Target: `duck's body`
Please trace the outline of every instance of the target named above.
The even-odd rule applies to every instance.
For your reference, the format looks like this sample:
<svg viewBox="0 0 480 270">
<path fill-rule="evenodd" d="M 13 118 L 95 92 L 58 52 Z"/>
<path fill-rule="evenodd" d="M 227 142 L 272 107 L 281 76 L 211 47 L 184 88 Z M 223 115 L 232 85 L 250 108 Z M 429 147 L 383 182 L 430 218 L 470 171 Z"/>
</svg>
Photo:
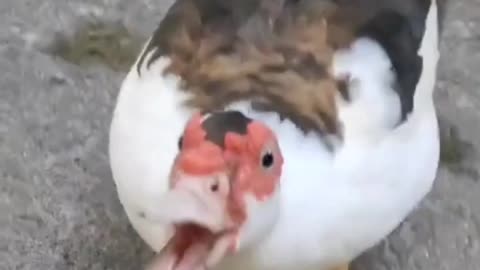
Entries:
<svg viewBox="0 0 480 270">
<path fill-rule="evenodd" d="M 438 24 L 436 4 L 433 0 L 426 17 L 425 32 L 418 54 L 423 58 L 423 64 L 413 100 L 413 109 L 403 121 L 402 98 L 394 88 L 397 74 L 391 67 L 391 60 L 379 43 L 369 38 L 359 38 L 348 48 L 336 51 L 332 62 L 333 74 L 339 77 L 347 73 L 356 82 L 350 85 L 351 102 L 346 102 L 336 98 L 338 119 L 343 125 L 342 139 L 331 148 L 314 131 L 306 134 L 289 120 L 281 120 L 277 112 L 262 112 L 251 109 L 251 99 L 232 102 L 222 109 L 239 111 L 248 117 L 263 122 L 276 134 L 284 159 L 283 173 L 280 180 L 281 190 L 278 197 L 279 217 L 270 230 L 263 232 L 264 237 L 255 244 L 231 256 L 227 256 L 214 268 L 220 270 L 248 270 L 327 269 L 349 262 L 362 252 L 376 244 L 396 227 L 431 189 L 436 173 L 439 155 L 439 142 L 436 116 L 432 98 L 438 57 Z M 181 78 L 172 74 L 162 74 L 172 60 L 166 54 L 150 64 L 146 63 L 150 56 L 147 45 L 142 54 L 147 53 L 134 66 L 124 81 L 118 99 L 110 132 L 110 155 L 113 174 L 120 200 L 133 226 L 143 239 L 157 252 L 162 250 L 172 234 L 172 228 L 165 224 L 154 223 L 145 218 L 158 207 L 158 200 L 168 189 L 167 181 L 174 158 L 178 151 L 177 143 L 188 120 L 199 109 L 183 104 L 193 93 L 182 91 Z"/>
</svg>

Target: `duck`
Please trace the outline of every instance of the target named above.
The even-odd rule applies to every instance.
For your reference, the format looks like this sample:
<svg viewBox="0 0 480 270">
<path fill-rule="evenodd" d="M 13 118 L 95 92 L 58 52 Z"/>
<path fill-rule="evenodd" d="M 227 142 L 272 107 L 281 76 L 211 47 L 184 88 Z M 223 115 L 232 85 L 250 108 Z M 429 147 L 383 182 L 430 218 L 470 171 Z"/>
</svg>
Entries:
<svg viewBox="0 0 480 270">
<path fill-rule="evenodd" d="M 176 0 L 145 44 L 121 85 L 113 112 L 109 133 L 109 161 L 118 198 L 132 227 L 155 254 L 148 270 L 288 270 L 347 270 L 354 259 L 383 240 L 412 212 L 432 189 L 439 164 L 439 131 L 433 97 L 445 0 Z"/>
</svg>

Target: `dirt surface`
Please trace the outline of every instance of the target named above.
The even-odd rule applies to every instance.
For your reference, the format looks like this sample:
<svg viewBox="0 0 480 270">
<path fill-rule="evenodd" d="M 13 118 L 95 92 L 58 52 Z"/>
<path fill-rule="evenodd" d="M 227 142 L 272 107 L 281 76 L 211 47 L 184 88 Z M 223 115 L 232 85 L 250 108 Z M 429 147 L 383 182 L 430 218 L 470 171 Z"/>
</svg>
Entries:
<svg viewBox="0 0 480 270">
<path fill-rule="evenodd" d="M 107 135 L 112 110 L 119 86 L 138 48 L 161 18 L 171 1 L 153 0 L 128 1 L 124 0 L 5 0 L 0 3 L 0 120 L 0 270 L 21 269 L 37 270 L 60 269 L 139 269 L 152 254 L 130 227 L 117 199 L 108 163 L 107 148 Z M 354 262 L 355 270 L 480 270 L 480 184 L 478 174 L 480 167 L 477 153 L 480 146 L 480 18 L 480 0 L 458 0 L 450 1 L 442 44 L 438 87 L 435 95 L 444 135 L 444 161 L 433 191 L 414 214 L 384 242 Z M 112 55 L 121 55 L 113 60 Z"/>
</svg>

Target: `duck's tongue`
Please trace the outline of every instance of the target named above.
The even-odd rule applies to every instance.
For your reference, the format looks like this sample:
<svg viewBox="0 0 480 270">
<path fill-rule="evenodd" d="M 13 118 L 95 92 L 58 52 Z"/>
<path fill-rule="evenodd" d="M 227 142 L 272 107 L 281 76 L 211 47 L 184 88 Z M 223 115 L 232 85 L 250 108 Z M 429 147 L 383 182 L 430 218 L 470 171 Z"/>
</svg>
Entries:
<svg viewBox="0 0 480 270">
<path fill-rule="evenodd" d="M 196 225 L 183 225 L 178 227 L 174 236 L 164 249 L 158 254 L 147 269 L 150 270 L 205 270 L 215 265 L 224 257 L 231 247 L 233 238 L 231 234 L 226 233 L 216 235 L 207 230 Z"/>
</svg>

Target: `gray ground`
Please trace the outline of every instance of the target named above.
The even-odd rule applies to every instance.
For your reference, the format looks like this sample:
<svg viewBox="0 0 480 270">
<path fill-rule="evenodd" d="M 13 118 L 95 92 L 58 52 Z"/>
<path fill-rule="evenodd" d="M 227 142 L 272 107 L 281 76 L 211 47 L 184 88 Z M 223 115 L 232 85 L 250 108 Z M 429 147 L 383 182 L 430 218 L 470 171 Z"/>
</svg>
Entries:
<svg viewBox="0 0 480 270">
<path fill-rule="evenodd" d="M 107 160 L 107 134 L 113 102 L 126 67 L 140 44 L 153 28 L 164 12 L 170 1 L 154 0 L 129 1 L 125 0 L 2 0 L 0 6 L 0 269 L 138 269 L 151 254 L 130 227 L 116 197 Z M 443 39 L 440 78 L 436 95 L 444 133 L 444 163 L 439 173 L 435 189 L 416 212 L 386 241 L 360 258 L 353 267 L 359 270 L 376 269 L 469 270 L 480 269 L 480 188 L 476 150 L 480 145 L 480 94 L 477 89 L 480 82 L 480 0 L 458 0 L 451 3 Z M 67 42 L 83 24 L 94 21 L 106 22 L 106 26 L 93 28 L 81 33 L 70 46 Z M 78 59 L 89 59 L 85 53 L 96 59 L 103 59 L 108 65 L 91 65 Z M 128 36 L 121 25 L 134 34 Z M 120 57 L 112 58 L 112 49 Z"/>
</svg>

